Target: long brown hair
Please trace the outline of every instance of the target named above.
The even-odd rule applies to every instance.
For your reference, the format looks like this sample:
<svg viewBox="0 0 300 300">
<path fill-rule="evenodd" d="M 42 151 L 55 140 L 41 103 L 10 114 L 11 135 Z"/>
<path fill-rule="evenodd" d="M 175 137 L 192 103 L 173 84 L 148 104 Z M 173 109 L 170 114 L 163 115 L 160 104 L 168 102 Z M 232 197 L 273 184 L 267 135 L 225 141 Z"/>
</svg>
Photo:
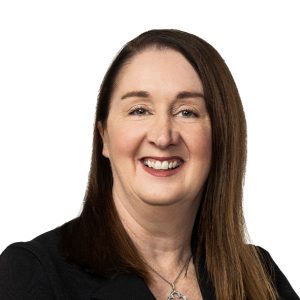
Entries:
<svg viewBox="0 0 300 300">
<path fill-rule="evenodd" d="M 88 183 L 82 212 L 71 226 L 64 228 L 65 251 L 69 258 L 78 264 L 89 268 L 102 275 L 114 273 L 136 273 L 147 281 L 150 277 L 138 251 L 122 225 L 113 203 L 112 194 L 113 179 L 109 160 L 102 155 L 103 142 L 97 128 L 97 120 L 105 124 L 108 115 L 110 100 L 117 76 L 121 69 L 133 56 L 150 47 L 174 49 L 182 54 L 190 63 L 198 74 L 203 84 L 206 104 L 210 116 L 212 128 L 212 163 L 192 233 L 192 248 L 195 264 L 199 265 L 200 256 L 204 258 L 208 274 L 215 288 L 216 298 L 221 300 L 262 299 L 276 299 L 276 293 L 255 247 L 246 244 L 246 231 L 242 208 L 242 192 L 246 160 L 246 122 L 239 94 L 231 74 L 223 59 L 212 46 L 195 35 L 181 31 L 173 30 L 152 30 L 145 32 L 126 44 L 116 56 L 102 81 L 98 97 L 94 130 L 92 157 Z"/>
</svg>

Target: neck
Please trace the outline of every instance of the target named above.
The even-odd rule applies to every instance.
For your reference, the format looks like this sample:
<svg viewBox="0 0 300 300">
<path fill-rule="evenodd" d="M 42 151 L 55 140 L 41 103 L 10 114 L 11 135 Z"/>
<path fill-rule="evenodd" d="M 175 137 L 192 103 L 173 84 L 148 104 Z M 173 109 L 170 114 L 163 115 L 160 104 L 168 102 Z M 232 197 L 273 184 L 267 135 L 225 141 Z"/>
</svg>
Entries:
<svg viewBox="0 0 300 300">
<path fill-rule="evenodd" d="M 116 195 L 114 195 L 114 200 L 117 211 L 125 228 L 138 250 L 149 265 L 155 266 L 159 266 L 163 269 L 172 266 L 177 270 L 179 265 L 183 265 L 191 254 L 191 239 L 192 231 L 199 203 L 198 201 L 193 201 L 189 203 L 177 203 L 173 205 L 160 206 L 151 205 L 141 201 L 134 203 L 134 207 L 121 199 Z"/>
</svg>

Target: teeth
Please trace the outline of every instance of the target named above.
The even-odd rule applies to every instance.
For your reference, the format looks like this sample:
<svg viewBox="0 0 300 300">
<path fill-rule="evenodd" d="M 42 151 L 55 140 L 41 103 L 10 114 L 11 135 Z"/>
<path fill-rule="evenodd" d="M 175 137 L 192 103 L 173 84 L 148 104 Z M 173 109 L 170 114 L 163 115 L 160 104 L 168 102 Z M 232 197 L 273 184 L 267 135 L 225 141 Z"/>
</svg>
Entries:
<svg viewBox="0 0 300 300">
<path fill-rule="evenodd" d="M 154 167 L 154 169 L 163 169 L 161 167 L 162 163 L 160 161 L 156 161 Z"/>
<path fill-rule="evenodd" d="M 163 163 L 161 165 L 161 169 L 165 169 L 163 170 L 168 169 L 168 165 L 169 165 L 167 161 L 163 161 Z"/>
<path fill-rule="evenodd" d="M 168 162 L 170 161 L 162 161 L 164 162 L 158 161 L 148 160 L 144 160 L 144 162 L 143 162 L 145 165 L 154 169 L 161 170 L 173 169 L 177 167 L 181 164 L 181 161 L 175 160 L 177 161 Z"/>
</svg>

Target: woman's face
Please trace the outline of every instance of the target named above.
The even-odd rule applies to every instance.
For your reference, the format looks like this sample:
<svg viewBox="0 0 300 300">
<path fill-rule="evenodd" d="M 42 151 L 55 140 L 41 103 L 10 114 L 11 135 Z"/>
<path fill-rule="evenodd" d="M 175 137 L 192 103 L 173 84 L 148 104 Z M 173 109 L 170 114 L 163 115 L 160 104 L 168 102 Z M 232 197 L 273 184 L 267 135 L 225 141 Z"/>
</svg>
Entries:
<svg viewBox="0 0 300 300">
<path fill-rule="evenodd" d="M 197 200 L 202 187 L 209 173 L 211 158 L 211 125 L 203 97 L 203 90 L 202 83 L 194 69 L 181 53 L 173 50 L 167 50 L 147 49 L 133 57 L 121 70 L 116 80 L 117 85 L 111 98 L 109 113 L 105 129 L 98 122 L 98 127 L 103 140 L 103 155 L 110 159 L 114 182 L 113 189 L 114 196 L 129 202 L 133 205 L 139 201 L 152 205 L 169 205 L 181 202 L 192 202 Z"/>
</svg>

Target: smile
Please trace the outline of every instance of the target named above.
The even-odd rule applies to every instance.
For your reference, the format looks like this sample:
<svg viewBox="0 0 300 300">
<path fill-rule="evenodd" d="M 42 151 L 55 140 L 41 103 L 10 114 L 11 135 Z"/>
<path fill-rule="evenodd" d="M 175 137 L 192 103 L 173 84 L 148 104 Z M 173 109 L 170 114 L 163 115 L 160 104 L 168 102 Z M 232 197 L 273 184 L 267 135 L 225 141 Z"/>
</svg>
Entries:
<svg viewBox="0 0 300 300">
<path fill-rule="evenodd" d="M 173 157 L 145 157 L 140 160 L 142 166 L 144 170 L 145 171 L 151 175 L 157 177 L 168 177 L 172 176 L 176 174 L 181 170 L 183 166 L 185 161 L 180 157 L 176 156 L 171 156 Z"/>
<path fill-rule="evenodd" d="M 166 160 L 162 161 L 153 159 L 144 159 L 143 161 L 144 165 L 150 168 L 157 170 L 163 170 L 174 169 L 178 167 L 182 164 L 182 161 L 180 160 L 172 160 L 170 161 Z"/>
</svg>

